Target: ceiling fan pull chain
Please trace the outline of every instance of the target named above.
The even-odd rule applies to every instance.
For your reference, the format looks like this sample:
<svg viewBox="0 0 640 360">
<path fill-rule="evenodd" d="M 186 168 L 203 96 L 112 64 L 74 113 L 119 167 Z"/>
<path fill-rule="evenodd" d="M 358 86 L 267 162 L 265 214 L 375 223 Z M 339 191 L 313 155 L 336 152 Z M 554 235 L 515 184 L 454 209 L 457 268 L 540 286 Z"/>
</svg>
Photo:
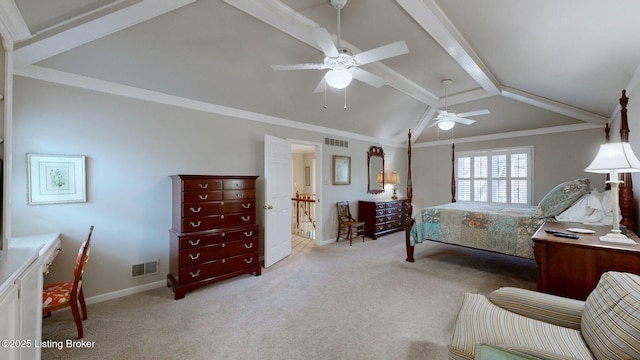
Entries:
<svg viewBox="0 0 640 360">
<path fill-rule="evenodd" d="M 344 109 L 347 109 L 347 90 L 345 87 L 344 92 Z"/>
<path fill-rule="evenodd" d="M 327 85 L 325 80 L 324 89 L 324 109 L 327 109 Z"/>
</svg>

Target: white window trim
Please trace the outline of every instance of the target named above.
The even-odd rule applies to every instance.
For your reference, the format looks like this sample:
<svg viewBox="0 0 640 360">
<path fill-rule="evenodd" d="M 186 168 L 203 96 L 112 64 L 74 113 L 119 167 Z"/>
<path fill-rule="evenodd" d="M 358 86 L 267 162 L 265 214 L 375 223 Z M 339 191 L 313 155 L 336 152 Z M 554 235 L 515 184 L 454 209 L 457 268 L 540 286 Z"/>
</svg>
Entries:
<svg viewBox="0 0 640 360">
<path fill-rule="evenodd" d="M 515 147 L 511 147 L 491 149 L 456 152 L 455 161 L 455 178 L 456 188 L 458 188 L 459 179 L 459 158 L 469 157 L 484 156 L 488 156 L 488 195 L 488 200 L 480 203 L 491 203 L 509 205 L 526 205 L 531 206 L 533 199 L 533 193 L 534 185 L 533 181 L 534 177 L 534 146 L 519 146 Z M 528 175 L 527 179 L 528 183 L 527 196 L 528 200 L 528 204 L 517 204 L 511 203 L 510 186 L 507 186 L 507 202 L 503 203 L 496 203 L 491 201 L 492 197 L 491 186 L 491 155 L 520 153 L 524 151 L 524 152 L 528 153 Z M 471 188 L 471 198 L 470 202 L 480 202 L 478 201 L 474 201 L 473 186 Z M 472 173 L 471 180 L 475 179 L 473 172 L 473 161 L 471 161 L 471 169 Z M 508 174 L 509 172 L 508 181 L 509 183 L 511 179 L 510 172 L 510 163 L 509 161 Z M 456 198 L 459 196 L 456 192 Z"/>
</svg>

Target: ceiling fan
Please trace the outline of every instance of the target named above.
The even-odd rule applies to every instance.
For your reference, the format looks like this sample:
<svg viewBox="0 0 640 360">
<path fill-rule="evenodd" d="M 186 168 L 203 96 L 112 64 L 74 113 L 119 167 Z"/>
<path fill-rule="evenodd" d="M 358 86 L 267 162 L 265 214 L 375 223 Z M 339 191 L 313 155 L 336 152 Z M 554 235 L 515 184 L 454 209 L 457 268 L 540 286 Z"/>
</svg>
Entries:
<svg viewBox="0 0 640 360">
<path fill-rule="evenodd" d="M 399 41 L 353 55 L 346 49 L 340 47 L 341 29 L 340 14 L 342 9 L 346 4 L 348 0 L 331 0 L 332 6 L 337 9 L 338 19 L 338 25 L 337 44 L 334 44 L 331 36 L 325 28 L 315 28 L 311 29 L 313 37 L 324 53 L 325 57 L 322 63 L 315 63 L 284 65 L 272 65 L 273 70 L 305 70 L 309 69 L 328 70 L 314 91 L 319 92 L 323 91 L 327 85 L 337 89 L 346 88 L 354 78 L 379 89 L 386 82 L 379 76 L 358 67 L 360 66 L 407 53 L 409 49 L 404 41 Z"/>
<path fill-rule="evenodd" d="M 427 127 L 431 127 L 437 125 L 442 130 L 449 130 L 454 127 L 455 123 L 461 123 L 467 125 L 473 124 L 477 120 L 470 119 L 466 117 L 471 116 L 485 115 L 490 114 L 489 110 L 487 109 L 480 110 L 462 113 L 458 113 L 449 110 L 447 104 L 448 96 L 447 89 L 450 84 L 451 86 L 452 80 L 450 79 L 445 79 L 441 81 L 445 88 L 445 110 L 438 110 L 438 115 L 434 119 L 435 121 Z"/>
</svg>

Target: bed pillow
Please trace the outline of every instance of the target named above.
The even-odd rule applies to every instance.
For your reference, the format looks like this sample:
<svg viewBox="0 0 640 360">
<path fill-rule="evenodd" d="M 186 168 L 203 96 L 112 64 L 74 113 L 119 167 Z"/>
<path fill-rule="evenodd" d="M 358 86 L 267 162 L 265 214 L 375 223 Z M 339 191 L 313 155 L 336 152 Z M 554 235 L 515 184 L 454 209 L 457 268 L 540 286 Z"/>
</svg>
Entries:
<svg viewBox="0 0 640 360">
<path fill-rule="evenodd" d="M 588 179 L 584 178 L 566 182 L 559 184 L 547 193 L 540 202 L 534 215 L 539 218 L 547 218 L 556 216 L 571 206 L 581 197 L 589 192 L 590 183 Z"/>
</svg>

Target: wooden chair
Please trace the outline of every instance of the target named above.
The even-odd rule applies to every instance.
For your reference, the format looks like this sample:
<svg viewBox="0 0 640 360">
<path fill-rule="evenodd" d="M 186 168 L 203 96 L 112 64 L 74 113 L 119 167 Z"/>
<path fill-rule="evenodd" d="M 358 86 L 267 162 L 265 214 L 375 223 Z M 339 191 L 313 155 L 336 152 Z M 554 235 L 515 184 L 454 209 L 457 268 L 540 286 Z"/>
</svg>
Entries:
<svg viewBox="0 0 640 360">
<path fill-rule="evenodd" d="M 60 282 L 44 285 L 43 292 L 43 314 L 50 316 L 52 311 L 58 310 L 70 306 L 77 329 L 79 339 L 83 338 L 82 320 L 87 320 L 87 310 L 82 288 L 82 277 L 89 258 L 90 248 L 90 242 L 94 226 L 91 226 L 88 236 L 80 248 L 76 260 L 74 271 L 74 280 Z M 81 320 L 78 306 L 78 302 L 82 310 L 82 318 Z"/>
<path fill-rule="evenodd" d="M 364 243 L 364 227 L 365 223 L 356 221 L 351 215 L 348 201 L 341 201 L 337 203 L 338 229 L 338 233 L 337 237 L 336 242 L 339 241 L 341 235 L 343 231 L 346 231 L 346 237 L 350 242 L 350 246 L 352 245 L 352 241 L 355 230 L 355 236 L 362 235 L 362 240 Z"/>
</svg>

